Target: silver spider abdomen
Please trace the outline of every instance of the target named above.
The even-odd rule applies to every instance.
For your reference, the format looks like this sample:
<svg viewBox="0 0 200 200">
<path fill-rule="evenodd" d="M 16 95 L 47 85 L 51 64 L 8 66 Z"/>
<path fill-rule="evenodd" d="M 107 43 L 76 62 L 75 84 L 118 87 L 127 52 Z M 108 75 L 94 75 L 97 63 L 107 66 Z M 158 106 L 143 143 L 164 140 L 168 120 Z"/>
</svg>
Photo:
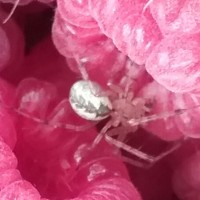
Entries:
<svg viewBox="0 0 200 200">
<path fill-rule="evenodd" d="M 111 109 L 112 109 L 111 103 L 108 97 L 107 96 L 103 96 L 101 87 L 96 83 L 91 81 L 81 80 L 73 84 L 70 91 L 69 98 L 70 103 L 74 111 L 81 117 L 88 120 L 96 121 L 104 119 L 108 117 Z"/>
</svg>

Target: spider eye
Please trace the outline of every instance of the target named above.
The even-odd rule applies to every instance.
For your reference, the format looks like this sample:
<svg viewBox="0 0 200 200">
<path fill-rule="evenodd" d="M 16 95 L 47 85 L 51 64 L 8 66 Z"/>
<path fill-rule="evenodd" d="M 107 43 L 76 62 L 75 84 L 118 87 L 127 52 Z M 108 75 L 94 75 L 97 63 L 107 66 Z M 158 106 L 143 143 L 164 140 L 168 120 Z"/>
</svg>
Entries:
<svg viewBox="0 0 200 200">
<path fill-rule="evenodd" d="M 73 84 L 70 91 L 69 98 L 70 103 L 74 111 L 81 117 L 88 120 L 96 121 L 101 120 L 108 117 L 110 111 L 112 107 L 109 98 L 106 96 L 101 96 L 102 88 L 95 82 L 83 80 L 80 80 Z"/>
</svg>

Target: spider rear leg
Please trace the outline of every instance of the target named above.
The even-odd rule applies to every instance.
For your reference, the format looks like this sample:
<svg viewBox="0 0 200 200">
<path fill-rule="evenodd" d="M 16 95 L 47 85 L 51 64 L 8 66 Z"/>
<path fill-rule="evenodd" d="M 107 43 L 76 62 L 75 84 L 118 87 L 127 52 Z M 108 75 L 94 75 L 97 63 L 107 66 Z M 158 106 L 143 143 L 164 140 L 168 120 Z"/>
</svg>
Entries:
<svg viewBox="0 0 200 200">
<path fill-rule="evenodd" d="M 76 63 L 77 61 L 77 66 L 79 71 L 81 75 L 84 80 L 89 80 L 89 76 L 87 71 L 85 67 L 85 63 L 89 62 L 88 61 L 88 59 L 86 58 L 81 58 L 83 59 L 76 57 L 78 56 L 74 56 Z"/>
<path fill-rule="evenodd" d="M 88 130 L 88 129 L 93 127 L 99 122 L 94 122 L 91 124 L 80 125 L 76 125 L 64 123 L 54 122 L 56 123 L 51 122 L 51 120 L 47 120 L 36 117 L 28 113 L 24 112 L 19 109 L 13 108 L 9 108 L 13 110 L 20 115 L 37 123 L 49 126 L 55 129 L 58 128 L 66 129 L 68 130 L 72 130 L 78 132 L 82 132 Z"/>
<path fill-rule="evenodd" d="M 197 106 L 194 106 L 190 108 L 185 108 L 177 109 L 172 111 L 166 112 L 164 112 L 160 114 L 154 114 L 147 116 L 143 117 L 140 119 L 135 119 L 135 118 L 128 120 L 128 124 L 131 126 L 135 126 L 147 123 L 148 122 L 154 121 L 160 119 L 165 119 L 176 116 L 176 115 L 180 115 L 190 110 L 196 109 L 200 107 L 200 105 L 195 105 Z M 148 112 L 148 107 L 147 110 Z"/>
<path fill-rule="evenodd" d="M 2 23 L 4 24 L 7 23 L 10 18 L 11 18 L 15 11 L 21 0 L 16 0 L 15 3 L 14 3 L 12 8 L 10 12 L 7 17 L 6 17 Z"/>
<path fill-rule="evenodd" d="M 82 132 L 87 130 L 93 127 L 98 123 L 96 122 L 95 122 L 91 124 L 81 125 L 77 125 L 62 123 L 64 124 L 60 123 L 57 123 L 54 125 L 50 123 L 50 124 L 47 125 L 51 126 L 56 129 L 56 128 L 60 128 L 68 130 L 72 130 L 78 132 Z"/>
<path fill-rule="evenodd" d="M 151 5 L 154 0 L 148 0 L 144 7 L 143 6 L 142 14 L 144 14 L 144 13 L 150 5 L 150 3 Z"/>
</svg>

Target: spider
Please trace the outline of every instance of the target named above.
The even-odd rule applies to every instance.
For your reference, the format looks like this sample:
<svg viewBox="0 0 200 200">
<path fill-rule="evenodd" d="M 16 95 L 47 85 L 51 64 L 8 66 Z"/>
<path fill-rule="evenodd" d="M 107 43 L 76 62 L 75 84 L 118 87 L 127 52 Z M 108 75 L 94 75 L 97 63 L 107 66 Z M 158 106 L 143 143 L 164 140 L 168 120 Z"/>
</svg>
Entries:
<svg viewBox="0 0 200 200">
<path fill-rule="evenodd" d="M 83 60 L 80 62 L 78 62 L 78 67 L 84 80 L 79 81 L 74 84 L 71 89 L 69 97 L 69 100 L 74 111 L 80 116 L 88 120 L 99 121 L 109 117 L 108 121 L 94 140 L 91 146 L 91 149 L 96 147 L 103 137 L 107 140 L 106 141 L 114 145 L 119 148 L 124 150 L 151 164 L 156 162 L 169 154 L 181 146 L 181 145 L 184 140 L 177 142 L 169 149 L 159 155 L 155 157 L 149 155 L 124 143 L 124 140 L 129 132 L 134 132 L 138 129 L 138 125 L 154 120 L 159 119 L 165 118 L 179 114 L 181 114 L 187 109 L 178 109 L 172 112 L 164 113 L 161 115 L 155 115 L 145 116 L 151 111 L 151 107 L 153 102 L 139 97 L 134 97 L 133 92 L 129 91 L 130 83 L 130 79 L 128 80 L 124 90 L 120 87 L 113 84 L 109 82 L 108 84 L 109 90 L 104 92 L 100 86 L 95 82 L 90 81 L 86 70 L 84 67 L 84 63 L 88 60 Z M 125 159 L 129 162 L 135 165 L 142 166 L 140 163 Z M 112 136 L 117 136 L 117 139 L 116 139 Z"/>
</svg>

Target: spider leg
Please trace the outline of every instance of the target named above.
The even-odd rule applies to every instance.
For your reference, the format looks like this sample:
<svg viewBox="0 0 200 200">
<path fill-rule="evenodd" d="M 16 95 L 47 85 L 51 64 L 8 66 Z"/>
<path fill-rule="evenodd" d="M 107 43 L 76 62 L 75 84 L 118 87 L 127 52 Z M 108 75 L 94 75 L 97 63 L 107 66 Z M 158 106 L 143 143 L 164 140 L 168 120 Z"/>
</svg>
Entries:
<svg viewBox="0 0 200 200">
<path fill-rule="evenodd" d="M 127 97 L 127 101 L 132 101 L 134 96 L 134 93 L 132 92 L 128 92 L 127 95 L 126 99 Z"/>
<path fill-rule="evenodd" d="M 115 121 L 111 118 L 101 130 L 101 131 L 96 137 L 92 143 L 91 147 L 93 148 L 97 146 L 95 145 L 98 145 L 102 139 L 103 139 L 109 128 L 110 128 L 114 125 L 116 127 L 118 126 L 120 122 L 118 121 L 116 124 Z"/>
<path fill-rule="evenodd" d="M 134 106 L 138 104 L 145 104 L 145 103 L 144 99 L 137 97 L 133 99 L 132 102 L 132 103 Z"/>
<path fill-rule="evenodd" d="M 125 140 L 127 137 L 128 134 L 130 134 L 128 133 L 132 131 L 133 133 L 132 128 L 132 126 L 129 130 L 129 128 L 125 128 L 124 126 L 119 126 L 119 127 L 112 129 L 105 133 L 111 137 L 116 136 L 117 136 L 117 140 L 121 141 L 125 141 Z"/>
<path fill-rule="evenodd" d="M 126 144 L 113 138 L 108 135 L 105 135 L 105 137 L 106 141 L 121 149 L 122 149 L 127 152 L 149 163 L 149 164 L 153 164 L 160 160 L 168 155 L 173 152 L 181 146 L 184 140 L 180 141 L 175 144 L 170 148 L 159 155 L 154 157 L 155 156 L 148 155 L 148 154 L 141 151 Z"/>
<path fill-rule="evenodd" d="M 176 110 L 169 112 L 165 112 L 161 114 L 155 114 L 143 117 L 140 119 L 136 119 L 134 118 L 129 120 L 127 123 L 132 126 L 136 126 L 150 121 L 154 121 L 160 119 L 164 119 L 178 115 L 180 115 L 189 110 L 195 109 L 200 107 L 200 105 L 196 105 L 198 106 L 195 106 L 191 108 L 176 109 Z"/>
<path fill-rule="evenodd" d="M 134 95 L 131 91 L 130 93 L 130 86 L 132 85 L 133 81 L 131 77 L 129 76 L 127 76 L 126 79 L 125 90 L 124 94 L 125 98 L 129 99 L 127 100 L 132 100 Z"/>
<path fill-rule="evenodd" d="M 87 71 L 85 67 L 85 63 L 89 62 L 88 61 L 88 59 L 86 58 L 79 58 L 76 56 L 74 56 L 75 59 L 77 63 L 77 66 L 80 72 L 83 79 L 89 82 L 90 89 L 94 95 L 99 95 L 97 94 L 96 93 L 89 79 L 89 76 Z"/>
<path fill-rule="evenodd" d="M 111 90 L 115 92 L 117 95 L 118 93 L 119 99 L 126 98 L 131 101 L 133 98 L 134 94 L 131 92 L 129 92 L 130 86 L 132 83 L 132 81 L 130 77 L 126 77 L 126 85 L 124 90 L 119 86 L 112 84 L 114 83 L 108 82 L 107 84 L 110 89 Z"/>
<path fill-rule="evenodd" d="M 130 72 L 133 70 L 133 65 L 137 65 L 134 62 L 129 59 L 127 59 L 127 63 L 126 65 L 127 71 L 121 81 L 121 84 L 124 85 L 124 89 L 123 94 L 124 92 L 124 98 L 126 98 L 131 101 L 133 98 L 134 94 L 130 94 L 132 95 L 129 94 L 133 92 L 130 92 L 131 86 L 135 80 L 133 76 L 133 73 Z"/>
<path fill-rule="evenodd" d="M 119 95 L 119 99 L 122 99 L 124 96 L 124 92 L 121 87 L 118 86 L 113 84 L 113 83 L 110 82 L 107 84 L 109 88 L 117 94 Z"/>
<path fill-rule="evenodd" d="M 105 96 L 109 96 L 113 95 L 113 92 L 111 91 L 100 91 L 97 93 L 95 89 L 94 89 L 92 84 L 89 78 L 88 72 L 87 71 L 85 67 L 85 63 L 89 62 L 88 61 L 88 59 L 86 58 L 80 58 L 80 59 L 76 56 L 75 55 L 75 59 L 77 63 L 77 66 L 80 72 L 83 79 L 89 82 L 89 86 L 91 91 L 94 96 L 98 97 Z"/>
<path fill-rule="evenodd" d="M 95 126 L 98 122 L 93 122 L 95 123 L 84 125 L 78 125 L 68 124 L 62 123 L 64 124 L 60 123 L 56 123 L 55 125 L 47 124 L 50 126 L 51 126 L 56 129 L 56 128 L 60 128 L 64 129 L 71 130 L 78 132 L 82 132 L 87 130 Z"/>
<path fill-rule="evenodd" d="M 145 5 L 142 11 L 142 13 L 143 15 L 146 10 L 154 0 L 148 0 L 148 1 Z"/>
<path fill-rule="evenodd" d="M 116 119 L 115 116 L 114 118 L 115 113 L 111 113 L 111 118 L 102 129 L 98 135 L 96 137 L 93 142 L 91 146 L 92 146 L 92 148 L 99 144 L 99 143 L 103 138 L 107 132 L 109 128 L 110 129 L 112 127 L 118 127 L 121 121 Z"/>
<path fill-rule="evenodd" d="M 8 16 L 4 19 L 3 24 L 7 23 L 7 21 L 11 18 L 14 13 L 14 12 L 16 9 L 21 0 L 16 0 Z"/>
<path fill-rule="evenodd" d="M 85 67 L 84 66 L 87 61 L 88 61 L 87 58 L 81 58 L 83 59 L 76 57 L 78 56 L 74 56 L 76 63 L 77 61 L 77 65 L 79 72 L 80 72 L 83 79 L 85 80 L 89 80 L 89 76 Z"/>
<path fill-rule="evenodd" d="M 104 137 L 107 131 L 112 125 L 113 124 L 111 119 L 110 121 L 108 121 L 106 125 L 105 125 L 101 131 L 96 137 L 92 143 L 91 148 L 97 147 L 96 146 L 96 144 L 97 146 Z"/>
<path fill-rule="evenodd" d="M 90 128 L 94 127 L 98 122 L 95 122 L 91 124 L 83 125 L 77 125 L 62 123 L 57 122 L 55 123 L 54 124 L 49 121 L 48 121 L 44 119 L 39 118 L 24 112 L 19 109 L 9 107 L 9 109 L 12 109 L 13 110 L 20 115 L 35 122 L 42 124 L 47 125 L 55 129 L 57 128 L 68 129 L 66 130 L 71 130 L 75 131 L 80 132 L 87 130 Z M 8 108 L 8 106 L 5 107 Z"/>
<path fill-rule="evenodd" d="M 133 166 L 141 168 L 148 169 L 150 167 L 152 166 L 150 165 L 148 165 L 140 161 L 132 159 L 133 158 L 129 158 L 125 156 L 121 156 L 122 161 Z"/>
<path fill-rule="evenodd" d="M 125 137 L 126 139 L 128 132 L 129 134 L 129 131 L 124 129 L 124 127 L 118 127 L 109 131 L 109 137 L 113 138 L 111 137 L 118 135 L 117 139 L 115 140 L 125 141 Z M 146 164 L 140 161 L 132 159 L 133 158 L 129 158 L 125 156 L 121 155 L 121 157 L 122 161 L 123 161 L 131 165 L 142 168 L 148 168 L 150 167 Z M 107 137 L 108 132 L 106 132 L 106 136 L 104 137 Z M 111 143 L 115 145 L 112 141 Z"/>
</svg>

